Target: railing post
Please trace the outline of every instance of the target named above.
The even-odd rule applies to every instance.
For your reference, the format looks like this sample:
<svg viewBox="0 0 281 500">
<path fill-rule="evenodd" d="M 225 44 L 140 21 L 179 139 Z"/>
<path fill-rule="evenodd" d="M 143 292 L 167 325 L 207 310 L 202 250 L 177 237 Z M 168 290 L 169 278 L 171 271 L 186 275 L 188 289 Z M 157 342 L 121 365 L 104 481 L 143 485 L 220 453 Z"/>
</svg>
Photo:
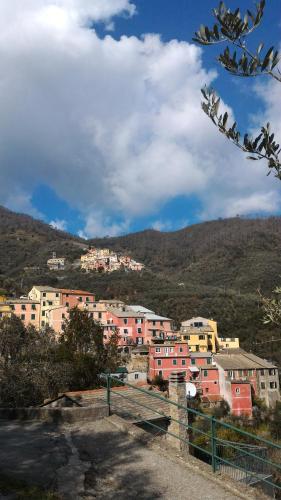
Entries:
<svg viewBox="0 0 281 500">
<path fill-rule="evenodd" d="M 110 409 L 110 402 L 111 404 L 110 397 L 111 382 L 111 378 L 110 375 L 107 374 L 106 381 L 107 379 L 107 402 L 109 414 L 109 416 L 111 412 Z"/>
<path fill-rule="evenodd" d="M 212 417 L 211 424 L 211 443 L 212 461 L 212 466 L 213 472 L 216 472 L 216 456 L 217 452 L 216 447 L 216 422 L 214 417 Z"/>
</svg>

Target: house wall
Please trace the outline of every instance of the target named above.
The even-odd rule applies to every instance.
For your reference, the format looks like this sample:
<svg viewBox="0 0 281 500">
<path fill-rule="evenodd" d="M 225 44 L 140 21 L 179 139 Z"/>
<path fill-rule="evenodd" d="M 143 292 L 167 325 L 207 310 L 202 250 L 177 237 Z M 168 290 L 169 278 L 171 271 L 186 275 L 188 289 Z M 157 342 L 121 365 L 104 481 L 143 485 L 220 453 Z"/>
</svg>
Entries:
<svg viewBox="0 0 281 500">
<path fill-rule="evenodd" d="M 186 372 L 185 377 L 186 382 L 190 379 L 190 373 L 189 369 L 190 363 L 190 357 L 187 343 L 177 343 L 171 344 L 150 346 L 149 351 L 149 379 L 152 380 L 158 375 L 162 375 L 163 379 L 167 380 L 172 372 Z"/>
<path fill-rule="evenodd" d="M 251 387 L 250 383 L 246 383 L 232 382 L 231 385 L 231 391 L 232 399 L 231 410 L 232 414 L 238 416 L 245 415 L 251 418 L 252 414 L 252 404 Z"/>
<path fill-rule="evenodd" d="M 257 370 L 257 386 L 256 393 L 258 397 L 264 400 L 267 407 L 274 407 L 277 401 L 280 401 L 280 388 L 279 383 L 278 368 L 272 369 L 265 369 Z"/>
</svg>

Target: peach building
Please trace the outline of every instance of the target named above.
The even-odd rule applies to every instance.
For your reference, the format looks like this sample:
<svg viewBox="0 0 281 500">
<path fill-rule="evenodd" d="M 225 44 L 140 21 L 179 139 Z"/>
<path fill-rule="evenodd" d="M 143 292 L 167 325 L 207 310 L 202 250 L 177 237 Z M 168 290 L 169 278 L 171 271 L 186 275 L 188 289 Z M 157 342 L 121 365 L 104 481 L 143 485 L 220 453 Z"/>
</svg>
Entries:
<svg viewBox="0 0 281 500">
<path fill-rule="evenodd" d="M 22 298 L 20 299 L 9 299 L 8 302 L 11 309 L 12 313 L 19 317 L 23 322 L 25 326 L 32 325 L 38 329 L 40 325 L 40 302 L 35 300 L 31 300 L 27 298 Z"/>
</svg>

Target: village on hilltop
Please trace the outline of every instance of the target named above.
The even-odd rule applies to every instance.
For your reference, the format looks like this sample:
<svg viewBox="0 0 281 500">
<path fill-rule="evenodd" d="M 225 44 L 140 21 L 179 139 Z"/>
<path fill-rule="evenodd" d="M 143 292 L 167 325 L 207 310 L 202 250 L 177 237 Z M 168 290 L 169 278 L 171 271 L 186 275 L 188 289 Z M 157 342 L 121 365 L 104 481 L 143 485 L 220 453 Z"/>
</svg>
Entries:
<svg viewBox="0 0 281 500">
<path fill-rule="evenodd" d="M 87 272 L 91 272 L 109 273 L 121 270 L 128 270 L 138 272 L 142 271 L 145 266 L 141 263 L 136 261 L 127 255 L 122 255 L 105 248 L 101 249 L 97 248 L 90 248 L 86 254 L 81 255 L 79 265 L 81 269 Z M 47 260 L 47 266 L 50 270 L 55 271 L 64 270 L 66 265 L 66 257 L 57 257 L 56 252 L 53 252 L 52 256 L 53 257 Z"/>
<path fill-rule="evenodd" d="M 103 328 L 103 337 L 105 346 L 113 335 L 118 335 L 118 347 L 123 363 L 116 375 L 129 383 L 145 385 L 153 383 L 156 379 L 167 381 L 173 372 L 184 372 L 185 382 L 189 383 L 203 406 L 211 408 L 219 407 L 226 401 L 233 415 L 252 417 L 256 397 L 262 400 L 267 407 L 272 408 L 280 398 L 278 369 L 274 364 L 241 349 L 238 337 L 225 338 L 219 335 L 216 320 L 198 317 L 183 321 L 179 330 L 175 328 L 174 320 L 160 315 L 140 305 L 129 305 L 120 300 L 96 300 L 95 294 L 81 290 L 63 289 L 46 286 L 33 286 L 27 297 L 11 298 L 0 296 L 0 318 L 15 315 L 19 317 L 26 326 L 32 325 L 39 331 L 51 326 L 58 339 L 62 332 L 64 323 L 69 317 L 71 308 L 78 307 Z"/>
</svg>

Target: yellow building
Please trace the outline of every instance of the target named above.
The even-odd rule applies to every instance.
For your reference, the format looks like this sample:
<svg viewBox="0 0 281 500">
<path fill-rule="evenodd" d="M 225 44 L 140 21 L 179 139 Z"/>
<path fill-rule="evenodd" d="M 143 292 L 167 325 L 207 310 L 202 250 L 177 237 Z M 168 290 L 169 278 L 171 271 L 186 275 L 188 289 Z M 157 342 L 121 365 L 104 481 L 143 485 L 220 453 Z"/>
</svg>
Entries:
<svg viewBox="0 0 281 500">
<path fill-rule="evenodd" d="M 11 316 L 12 311 L 10 305 L 5 301 L 7 300 L 5 295 L 3 294 L 1 294 L 0 297 L 0 319 L 1 319 L 6 316 Z"/>
<path fill-rule="evenodd" d="M 182 340 L 188 341 L 189 348 L 191 352 L 205 352 L 210 351 L 214 353 L 217 352 L 218 346 L 217 325 L 216 321 L 200 317 L 196 317 L 181 323 L 181 328 L 180 335 Z"/>
<path fill-rule="evenodd" d="M 191 352 L 205 352 L 209 351 L 215 353 L 222 349 L 235 349 L 239 348 L 239 338 L 224 338 L 218 337 L 217 322 L 213 320 L 200 317 L 195 317 L 181 323 L 180 338 L 183 340 L 188 341 L 189 348 Z"/>
<path fill-rule="evenodd" d="M 55 288 L 46 286 L 34 286 L 28 294 L 28 298 L 31 300 L 40 302 L 40 327 L 44 327 L 48 322 L 47 311 L 49 311 L 52 306 L 57 306 L 61 304 L 61 294 L 59 290 Z"/>
</svg>

